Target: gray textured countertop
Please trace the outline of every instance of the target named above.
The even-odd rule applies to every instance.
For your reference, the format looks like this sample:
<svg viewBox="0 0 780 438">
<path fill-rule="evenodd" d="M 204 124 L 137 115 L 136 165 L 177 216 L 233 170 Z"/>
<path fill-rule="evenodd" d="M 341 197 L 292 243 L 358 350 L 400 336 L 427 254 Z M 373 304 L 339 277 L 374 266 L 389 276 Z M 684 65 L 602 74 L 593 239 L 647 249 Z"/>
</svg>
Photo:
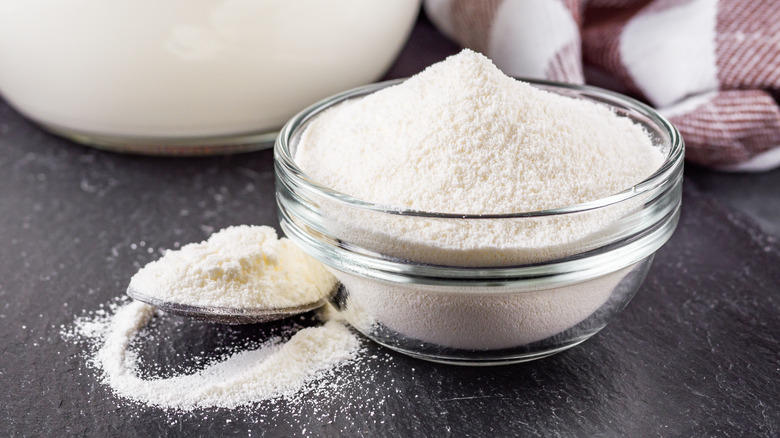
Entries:
<svg viewBox="0 0 780 438">
<path fill-rule="evenodd" d="M 780 435 L 780 248 L 775 237 L 780 233 L 780 171 L 753 175 L 716 173 L 696 168 L 687 168 L 681 221 L 676 234 L 659 252 L 640 293 L 614 322 L 585 344 L 547 359 L 525 364 L 487 368 L 464 368 L 421 362 L 366 343 L 370 359 L 359 372 L 344 371 L 353 381 L 340 391 L 313 394 L 307 402 L 294 406 L 285 401 L 262 402 L 251 412 L 214 409 L 180 416 L 116 400 L 85 364 L 82 348 L 62 340 L 60 326 L 122 294 L 132 273 L 166 249 L 203 238 L 224 226 L 246 223 L 277 225 L 271 150 L 223 157 L 172 159 L 120 155 L 83 147 L 41 131 L 0 101 L 0 380 L 0 436 L 101 436 L 276 435 L 485 436 L 776 436 Z M 171 317 L 154 329 L 171 341 L 144 353 L 148 361 L 175 369 L 191 351 L 217 351 L 227 343 L 239 344 L 248 338 L 261 338 L 274 326 L 233 328 L 192 323 Z M 456 50 L 423 20 L 389 77 L 406 76 Z"/>
</svg>

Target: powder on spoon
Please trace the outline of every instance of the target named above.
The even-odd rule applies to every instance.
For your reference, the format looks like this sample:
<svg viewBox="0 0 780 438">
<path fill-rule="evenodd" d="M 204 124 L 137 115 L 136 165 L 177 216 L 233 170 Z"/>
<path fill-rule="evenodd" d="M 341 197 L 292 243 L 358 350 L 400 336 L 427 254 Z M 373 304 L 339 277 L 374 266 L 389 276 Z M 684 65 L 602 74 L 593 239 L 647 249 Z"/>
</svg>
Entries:
<svg viewBox="0 0 780 438">
<path fill-rule="evenodd" d="M 131 278 L 129 287 L 145 296 L 163 301 L 196 306 L 261 309 L 294 307 L 316 302 L 328 296 L 332 291 L 335 280 L 321 264 L 307 255 L 286 238 L 278 239 L 274 229 L 266 226 L 254 226 L 240 225 L 226 228 L 210 236 L 207 241 L 185 245 L 181 249 L 167 252 L 161 259 L 151 262 L 141 269 Z"/>
</svg>

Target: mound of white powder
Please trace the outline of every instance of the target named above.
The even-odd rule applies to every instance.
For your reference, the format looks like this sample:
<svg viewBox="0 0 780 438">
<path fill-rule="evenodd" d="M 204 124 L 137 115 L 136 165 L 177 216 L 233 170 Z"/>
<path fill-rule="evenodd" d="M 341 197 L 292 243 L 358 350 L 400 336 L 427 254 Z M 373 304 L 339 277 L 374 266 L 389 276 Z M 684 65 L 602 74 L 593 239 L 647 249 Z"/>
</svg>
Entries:
<svg viewBox="0 0 780 438">
<path fill-rule="evenodd" d="M 274 229 L 266 226 L 252 226 L 243 225 L 230 227 L 213 234 L 207 241 L 185 245 L 179 250 L 169 251 L 159 260 L 149 263 L 131 278 L 129 288 L 151 298 L 188 305 L 256 309 L 295 307 L 319 301 L 332 292 L 335 280 L 321 264 L 307 255 L 286 238 L 278 239 Z"/>
<path fill-rule="evenodd" d="M 328 187 L 360 199 L 387 206 L 434 212 L 471 214 L 512 213 L 543 210 L 583 203 L 622 191 L 641 181 L 658 169 L 664 158 L 641 127 L 601 105 L 544 91 L 506 76 L 485 57 L 470 50 L 465 50 L 398 85 L 340 104 L 317 117 L 302 135 L 295 157 L 297 164 L 315 180 Z"/>
<path fill-rule="evenodd" d="M 313 180 L 348 195 L 394 209 L 409 209 L 443 213 L 470 214 L 494 214 L 536 211 L 578 204 L 621 192 L 644 180 L 660 167 L 665 158 L 642 127 L 596 103 L 548 92 L 504 75 L 485 57 L 466 49 L 398 85 L 335 106 L 314 118 L 302 134 L 295 150 L 295 161 Z M 390 257 L 425 263 L 460 266 L 503 266 L 537 262 L 559 258 L 598 247 L 607 228 L 643 201 L 639 200 L 580 214 L 516 220 L 452 220 L 401 215 L 381 215 L 321 202 L 324 221 L 341 240 Z"/>
</svg>

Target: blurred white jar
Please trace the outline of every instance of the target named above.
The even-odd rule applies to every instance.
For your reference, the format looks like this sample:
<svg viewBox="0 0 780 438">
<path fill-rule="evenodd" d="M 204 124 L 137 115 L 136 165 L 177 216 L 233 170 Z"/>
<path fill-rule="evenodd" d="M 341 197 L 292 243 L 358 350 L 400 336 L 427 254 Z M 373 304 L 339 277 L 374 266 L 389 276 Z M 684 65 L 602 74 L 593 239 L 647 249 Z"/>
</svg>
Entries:
<svg viewBox="0 0 780 438">
<path fill-rule="evenodd" d="M 272 139 L 277 128 L 303 107 L 341 90 L 377 80 L 397 56 L 417 16 L 420 0 L 0 0 L 0 93 L 15 109 L 52 131 L 89 144 L 131 152 L 174 154 L 216 153 L 258 148 L 261 142 Z"/>
</svg>

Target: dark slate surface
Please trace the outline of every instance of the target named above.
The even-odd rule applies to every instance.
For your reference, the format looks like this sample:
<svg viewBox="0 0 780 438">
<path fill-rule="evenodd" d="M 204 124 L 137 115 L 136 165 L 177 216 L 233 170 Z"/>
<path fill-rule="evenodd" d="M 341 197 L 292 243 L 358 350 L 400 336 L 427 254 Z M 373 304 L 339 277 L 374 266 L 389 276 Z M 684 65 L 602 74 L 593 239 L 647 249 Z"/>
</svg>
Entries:
<svg viewBox="0 0 780 438">
<path fill-rule="evenodd" d="M 342 384 L 332 393 L 315 393 L 297 404 L 282 401 L 261 403 L 251 411 L 205 410 L 181 416 L 116 400 L 85 364 L 83 347 L 62 340 L 60 326 L 122 294 L 132 273 L 166 249 L 201 239 L 221 227 L 243 223 L 276 225 L 271 151 L 221 157 L 189 159 L 167 159 L 120 155 L 82 147 L 43 132 L 0 102 L 0 383 L 0 436 L 346 435 L 411 436 L 779 436 L 780 424 L 780 248 L 775 237 L 780 226 L 777 186 L 780 170 L 760 175 L 722 175 L 693 167 L 686 177 L 682 218 L 677 232 L 659 254 L 640 292 L 619 318 L 587 343 L 554 357 L 526 364 L 487 368 L 464 368 L 427 363 L 392 353 L 366 342 L 368 352 L 360 368 L 341 370 Z M 285 324 L 311 324 L 310 315 L 283 324 L 237 328 L 193 323 L 171 316 L 148 330 L 166 343 L 137 343 L 143 361 L 164 376 L 188 365 L 188 354 L 205 350 L 214 357 L 230 346 L 241 346 L 277 331 Z M 423 21 L 390 76 L 405 76 L 455 50 Z"/>
</svg>

